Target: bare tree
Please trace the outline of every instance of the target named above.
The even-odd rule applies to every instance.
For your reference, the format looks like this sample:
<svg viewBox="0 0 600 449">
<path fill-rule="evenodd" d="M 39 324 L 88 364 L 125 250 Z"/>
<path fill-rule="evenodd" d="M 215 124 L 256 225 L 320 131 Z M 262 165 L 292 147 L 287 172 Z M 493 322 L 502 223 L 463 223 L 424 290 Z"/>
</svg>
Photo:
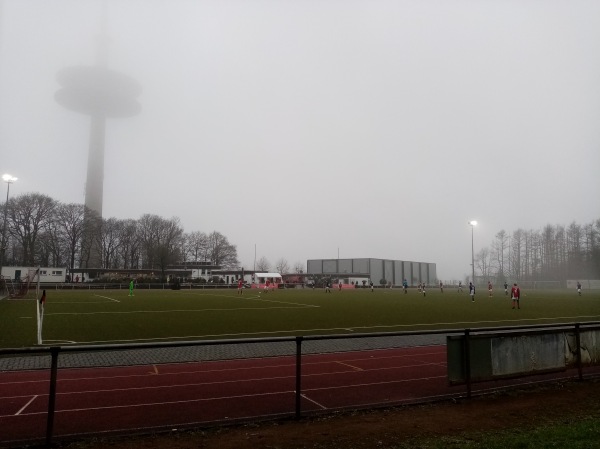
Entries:
<svg viewBox="0 0 600 449">
<path fill-rule="evenodd" d="M 256 263 L 256 269 L 257 271 L 268 272 L 270 271 L 270 263 L 266 257 L 262 256 Z"/>
<path fill-rule="evenodd" d="M 281 274 L 285 274 L 289 273 L 290 269 L 290 268 L 289 264 L 287 260 L 283 258 L 280 258 L 276 263 L 275 267 L 277 272 Z"/>
<path fill-rule="evenodd" d="M 481 276 L 487 280 L 491 277 L 491 270 L 492 254 L 488 248 L 482 248 L 476 255 L 475 260 L 475 264 Z"/>
<path fill-rule="evenodd" d="M 39 235 L 35 250 L 36 256 L 35 255 L 36 264 L 42 266 L 52 266 L 57 267 L 67 265 L 68 248 L 61 234 L 60 230 L 55 224 L 55 220 L 54 218 L 44 226 L 43 230 Z"/>
<path fill-rule="evenodd" d="M 558 251 L 556 237 L 556 228 L 549 224 L 545 226 L 540 235 L 541 241 L 541 256 L 540 279 L 551 279 L 556 277 L 558 272 Z"/>
<path fill-rule="evenodd" d="M 122 222 L 115 218 L 103 219 L 101 234 L 101 259 L 103 268 L 119 268 L 118 257 L 118 248 L 120 244 L 120 238 L 121 234 Z"/>
<path fill-rule="evenodd" d="M 300 274 L 304 273 L 304 264 L 300 262 L 296 262 L 294 265 L 294 272 L 298 274 Z"/>
<path fill-rule="evenodd" d="M 568 254 L 566 242 L 566 231 L 564 226 L 556 226 L 556 243 L 557 271 L 556 276 L 560 279 L 567 279 L 568 259 Z"/>
<path fill-rule="evenodd" d="M 590 260 L 590 264 L 589 268 L 592 273 L 600 273 L 600 218 L 593 223 L 593 237 L 591 249 Z"/>
<path fill-rule="evenodd" d="M 85 209 L 85 205 L 71 203 L 69 204 L 59 204 L 55 212 L 53 225 L 56 229 L 67 251 L 67 264 L 70 269 L 74 269 L 76 257 L 81 248 L 81 242 L 83 234 L 83 228 Z"/>
<path fill-rule="evenodd" d="M 119 230 L 119 245 L 117 249 L 122 267 L 126 269 L 131 268 L 139 268 L 140 250 L 140 238 L 138 230 L 138 224 L 136 220 L 130 219 L 122 220 Z"/>
<path fill-rule="evenodd" d="M 510 276 L 514 279 L 520 280 L 522 278 L 523 270 L 523 264 L 522 255 L 525 237 L 524 238 L 525 231 L 521 229 L 517 229 L 517 230 L 513 232 L 512 237 L 510 243 L 509 254 Z"/>
<path fill-rule="evenodd" d="M 156 215 L 146 214 L 138 220 L 131 219 L 123 220 L 112 218 L 104 220 L 95 212 L 80 204 L 61 204 L 46 196 L 39 194 L 26 194 L 9 200 L 8 204 L 0 204 L 0 211 L 7 213 L 7 232 L 5 258 L 8 263 L 15 265 L 67 265 L 70 269 L 89 266 L 109 268 L 161 268 L 163 275 L 167 265 L 183 260 L 206 261 L 227 268 L 239 267 L 236 247 L 223 235 L 215 230 L 210 235 L 197 231 L 184 236 L 178 217 L 168 220 Z"/>
<path fill-rule="evenodd" d="M 496 234 L 494 242 L 492 244 L 492 252 L 495 263 L 494 263 L 496 271 L 495 277 L 497 281 L 503 283 L 506 279 L 506 273 L 507 269 L 505 265 L 505 261 L 507 260 L 506 253 L 508 249 L 508 243 L 509 239 L 506 232 L 502 230 Z"/>
<path fill-rule="evenodd" d="M 140 234 L 144 256 L 144 267 L 149 268 L 160 268 L 162 279 L 165 279 L 165 271 L 168 265 L 174 263 L 180 255 L 181 238 L 183 234 L 183 230 L 180 225 L 179 219 L 175 217 L 169 220 L 164 219 L 156 215 L 145 214 L 139 219 L 140 229 Z"/>
<path fill-rule="evenodd" d="M 581 225 L 577 224 L 574 222 L 567 227 L 567 244 L 569 255 L 569 277 L 579 277 L 583 266 L 583 231 Z"/>
<path fill-rule="evenodd" d="M 52 220 L 54 211 L 56 206 L 56 201 L 45 195 L 37 193 L 21 195 L 10 201 L 8 205 L 8 214 L 10 218 L 10 223 L 9 232 L 19 242 L 22 251 L 21 262 L 24 265 L 35 265 L 36 251 L 36 245 L 39 234 L 47 227 Z"/>
<path fill-rule="evenodd" d="M 508 240 L 506 247 L 508 253 L 506 274 L 516 280 L 525 281 L 540 281 L 552 280 L 559 281 L 569 279 L 592 277 L 598 272 L 594 267 L 600 267 L 600 263 L 596 264 L 593 254 L 600 256 L 600 220 L 583 226 L 573 222 L 567 227 L 560 225 L 555 226 L 548 224 L 541 230 L 529 230 L 517 229 Z M 501 275 L 502 260 L 501 256 L 503 236 L 499 232 L 491 246 L 491 250 L 498 263 L 498 276 Z"/>
<path fill-rule="evenodd" d="M 207 236 L 208 246 L 208 256 L 211 263 L 226 268 L 233 268 L 238 266 L 239 264 L 237 257 L 237 250 L 235 245 L 230 244 L 226 237 L 218 232 L 214 231 Z"/>
<path fill-rule="evenodd" d="M 195 231 L 185 235 L 185 248 L 187 256 L 190 260 L 195 262 L 204 261 L 208 261 L 208 248 L 209 250 L 208 236 L 204 233 L 199 231 Z"/>
</svg>

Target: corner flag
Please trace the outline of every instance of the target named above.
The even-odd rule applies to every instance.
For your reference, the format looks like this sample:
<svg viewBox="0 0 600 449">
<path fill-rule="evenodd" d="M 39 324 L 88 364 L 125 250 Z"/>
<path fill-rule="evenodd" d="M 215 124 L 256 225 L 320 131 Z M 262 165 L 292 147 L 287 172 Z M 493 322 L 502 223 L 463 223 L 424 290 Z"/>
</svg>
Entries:
<svg viewBox="0 0 600 449">
<path fill-rule="evenodd" d="M 39 305 L 37 308 L 37 329 L 38 333 L 37 338 L 38 345 L 42 345 L 42 332 L 43 320 L 44 308 L 46 300 L 46 292 L 44 289 L 42 295 L 39 300 Z"/>
</svg>

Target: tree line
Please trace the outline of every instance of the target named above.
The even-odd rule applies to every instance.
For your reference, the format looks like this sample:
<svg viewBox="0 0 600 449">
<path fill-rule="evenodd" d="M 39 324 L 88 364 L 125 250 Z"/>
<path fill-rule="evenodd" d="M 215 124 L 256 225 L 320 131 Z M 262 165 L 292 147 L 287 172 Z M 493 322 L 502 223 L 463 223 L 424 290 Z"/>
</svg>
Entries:
<svg viewBox="0 0 600 449">
<path fill-rule="evenodd" d="M 301 262 L 297 262 L 291 267 L 290 263 L 284 258 L 279 258 L 273 266 L 266 257 L 263 256 L 255 262 L 255 267 L 254 267 L 257 272 L 270 272 L 272 267 L 277 273 L 286 274 L 300 274 L 304 273 L 304 266 Z"/>
<path fill-rule="evenodd" d="M 6 236 L 4 265 L 23 266 L 40 266 L 78 268 L 90 267 L 108 269 L 153 269 L 163 273 L 168 265 L 186 262 L 205 262 L 225 268 L 234 268 L 239 265 L 236 246 L 230 243 L 224 235 L 216 231 L 209 233 L 197 231 L 185 233 L 178 217 L 166 219 L 157 215 L 145 214 L 138 219 L 103 218 L 81 204 L 65 204 L 39 193 L 26 193 L 11 199 L 1 207 L 2 217 L 6 217 Z"/>
<path fill-rule="evenodd" d="M 547 224 L 543 229 L 537 230 L 517 229 L 510 234 L 503 230 L 497 233 L 491 245 L 478 252 L 475 259 L 476 275 L 502 283 L 506 281 L 561 281 L 583 279 L 598 279 L 600 275 L 600 218 L 588 224 L 582 225 L 574 222 L 567 226 Z"/>
</svg>

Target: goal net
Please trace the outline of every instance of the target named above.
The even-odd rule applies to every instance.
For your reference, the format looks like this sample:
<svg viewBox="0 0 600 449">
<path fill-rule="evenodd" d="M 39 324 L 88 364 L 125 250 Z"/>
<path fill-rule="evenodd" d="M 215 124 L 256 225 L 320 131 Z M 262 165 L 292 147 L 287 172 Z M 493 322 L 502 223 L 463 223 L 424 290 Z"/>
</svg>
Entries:
<svg viewBox="0 0 600 449">
<path fill-rule="evenodd" d="M 39 274 L 39 268 L 29 268 L 26 276 L 16 280 L 8 280 L 6 286 L 10 298 L 19 299 L 37 299 L 39 296 L 39 283 L 40 279 Z"/>
<path fill-rule="evenodd" d="M 521 288 L 532 289 L 541 289 L 539 290 L 548 289 L 557 289 L 564 288 L 564 282 L 558 281 L 522 281 L 518 284 Z"/>
</svg>

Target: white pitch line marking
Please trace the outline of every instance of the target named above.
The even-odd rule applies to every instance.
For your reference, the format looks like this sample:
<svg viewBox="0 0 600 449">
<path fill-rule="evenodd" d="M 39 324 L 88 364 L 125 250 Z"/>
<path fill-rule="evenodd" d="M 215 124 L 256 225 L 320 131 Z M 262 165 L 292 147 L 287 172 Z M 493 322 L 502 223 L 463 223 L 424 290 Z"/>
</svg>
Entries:
<svg viewBox="0 0 600 449">
<path fill-rule="evenodd" d="M 220 308 L 198 309 L 185 309 L 163 310 L 147 310 L 125 311 L 107 311 L 85 312 L 62 312 L 48 313 L 45 315 L 85 315 L 114 314 L 159 313 L 163 314 L 170 313 L 198 313 L 220 311 L 227 312 L 246 311 L 248 310 L 261 312 L 266 310 L 283 309 L 301 309 L 308 308 L 308 306 L 293 306 L 289 307 L 281 307 L 255 308 L 246 308 L 224 309 Z"/>
<path fill-rule="evenodd" d="M 101 298 L 107 299 L 114 302 L 120 303 L 121 301 L 108 297 L 100 295 L 93 295 Z"/>
<path fill-rule="evenodd" d="M 267 299 L 259 295 L 249 296 L 251 297 L 240 295 L 233 296 L 231 295 L 227 295 L 205 294 L 201 294 L 191 293 L 197 296 L 211 296 L 221 298 L 227 298 L 243 300 L 251 300 L 267 302 L 286 304 L 295 305 L 301 306 L 309 308 L 319 308 L 322 306 L 315 305 L 298 303 L 282 301 L 273 300 Z"/>
<path fill-rule="evenodd" d="M 21 414 L 38 396 L 39 395 L 36 395 L 32 397 L 20 410 L 15 413 L 15 416 L 17 416 Z"/>
<path fill-rule="evenodd" d="M 302 333 L 329 332 L 333 332 L 341 330 L 349 330 L 349 328 L 315 328 L 311 329 L 297 329 L 256 332 L 247 332 L 220 334 L 192 335 L 157 338 L 131 339 L 109 340 L 80 341 L 79 344 L 93 344 L 121 342 L 136 342 L 140 341 L 144 342 L 155 341 L 174 341 L 186 339 L 215 338 L 236 337 L 243 336 L 284 335 Z M 389 329 L 410 327 L 447 325 L 452 323 L 427 323 L 425 324 L 392 324 L 388 325 L 355 327 L 356 330 L 380 329 L 385 328 Z M 590 316 L 560 317 L 548 318 L 526 319 L 511 320 L 481 321 L 487 323 L 492 323 L 515 322 L 566 319 L 576 320 L 582 318 L 600 318 L 597 314 Z M 226 311 L 247 310 L 260 311 L 274 309 L 287 309 L 304 308 L 302 307 L 276 307 L 259 309 L 253 308 L 245 309 L 205 309 L 209 311 Z M 168 313 L 163 311 L 140 311 L 140 313 Z M 179 312 L 201 312 L 204 310 L 179 310 Z M 100 313 L 137 313 L 135 312 L 97 312 Z M 45 315 L 67 314 L 76 315 L 79 313 L 57 313 Z M 464 322 L 459 324 L 472 324 L 477 322 Z M 462 328 L 458 327 L 455 332 L 461 332 Z M 82 313 L 92 315 L 95 313 Z"/>
<path fill-rule="evenodd" d="M 333 328 L 328 330 L 334 330 L 343 329 L 352 331 L 356 329 L 360 329 L 364 330 L 368 329 L 403 328 L 410 327 L 420 328 L 428 326 L 469 325 L 483 323 L 490 324 L 507 323 L 511 323 L 515 322 L 518 323 L 532 321 L 564 320 L 575 320 L 585 318 L 600 318 L 599 314 L 589 316 L 576 316 L 556 317 L 524 318 L 509 320 L 487 320 L 467 322 L 450 322 L 428 323 L 397 324 L 366 326 L 356 326 L 352 328 Z M 456 332 L 463 332 L 462 326 L 456 327 Z M 324 329 L 316 329 L 319 330 L 326 330 Z"/>
<path fill-rule="evenodd" d="M 106 301 L 52 301 L 52 304 L 70 304 L 68 305 L 77 304 L 106 304 Z"/>
<path fill-rule="evenodd" d="M 278 303 L 282 304 L 286 304 L 302 306 L 308 308 L 319 308 L 322 306 L 308 304 L 304 304 L 291 302 L 279 301 L 266 299 L 258 297 L 258 298 L 254 297 L 250 298 L 251 299 L 264 302 Z"/>
</svg>

